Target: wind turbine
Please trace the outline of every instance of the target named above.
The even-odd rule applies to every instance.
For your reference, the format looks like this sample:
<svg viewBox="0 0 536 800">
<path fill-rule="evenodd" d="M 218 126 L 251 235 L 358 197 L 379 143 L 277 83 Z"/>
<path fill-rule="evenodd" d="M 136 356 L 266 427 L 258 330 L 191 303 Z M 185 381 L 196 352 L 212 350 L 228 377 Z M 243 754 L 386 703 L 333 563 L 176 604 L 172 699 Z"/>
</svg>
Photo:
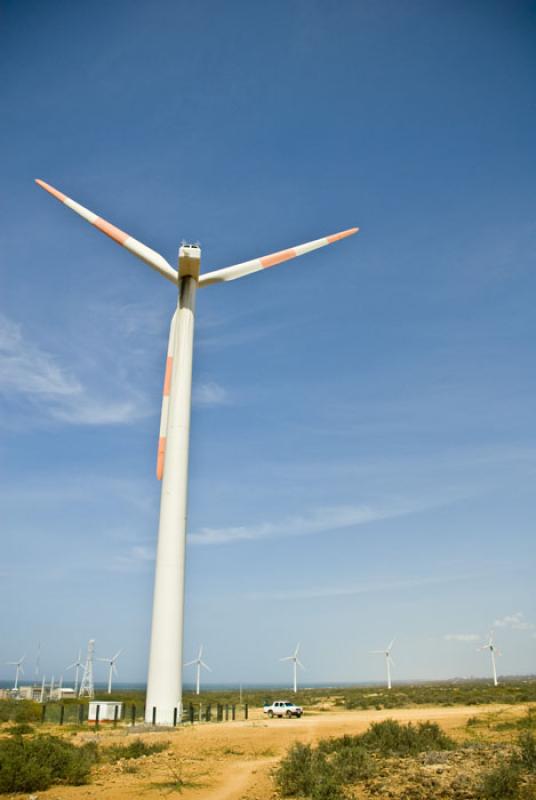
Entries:
<svg viewBox="0 0 536 800">
<path fill-rule="evenodd" d="M 389 690 L 392 688 L 391 681 L 391 665 L 394 665 L 394 661 L 392 658 L 391 653 L 392 649 L 395 639 L 393 639 L 385 650 L 379 650 L 369 651 L 373 654 L 383 654 L 386 660 L 387 683 L 387 687 Z"/>
<path fill-rule="evenodd" d="M 109 665 L 108 680 L 108 684 L 107 693 L 111 695 L 112 687 L 112 674 L 118 675 L 116 664 L 118 658 L 122 651 L 123 650 L 119 650 L 113 657 L 109 658 L 105 658 L 101 657 L 96 659 L 106 663 Z"/>
<path fill-rule="evenodd" d="M 280 659 L 281 662 L 286 661 L 293 661 L 293 690 L 295 694 L 297 691 L 297 669 L 298 665 L 303 669 L 305 669 L 304 665 L 301 662 L 298 657 L 298 655 L 300 648 L 300 643 L 298 643 L 294 652 L 293 655 L 286 657 Z"/>
<path fill-rule="evenodd" d="M 17 661 L 7 662 L 5 663 L 8 665 L 16 666 L 16 670 L 15 681 L 13 688 L 14 691 L 17 691 L 18 687 L 18 683 L 20 675 L 24 675 L 24 670 L 22 665 L 24 661 L 26 656 L 25 655 Z"/>
<path fill-rule="evenodd" d="M 199 695 L 200 693 L 200 681 L 201 669 L 202 667 L 208 670 L 208 671 L 212 671 L 210 667 L 206 663 L 202 661 L 203 646 L 201 645 L 197 659 L 191 661 L 184 664 L 184 668 L 193 665 L 197 665 L 196 672 L 196 694 Z"/>
<path fill-rule="evenodd" d="M 84 662 L 81 661 L 81 656 L 82 654 L 80 649 L 77 660 L 68 666 L 67 665 L 66 670 L 75 669 L 75 673 L 74 692 L 76 694 L 78 690 L 79 682 L 79 671 L 84 668 Z"/>
<path fill-rule="evenodd" d="M 195 301 L 197 288 L 233 280 L 276 265 L 332 243 L 356 233 L 358 229 L 354 228 L 265 256 L 200 275 L 201 250 L 198 245 L 182 244 L 178 254 L 178 272 L 161 255 L 42 181 L 36 180 L 40 186 L 81 217 L 146 263 L 178 288 L 177 309 L 171 321 L 164 382 L 161 420 L 157 459 L 157 477 L 162 480 L 160 516 L 155 571 L 152 624 L 146 699 L 146 722 L 169 725 L 182 716 L 182 685 L 185 549 L 187 510 L 188 463 Z"/>
<path fill-rule="evenodd" d="M 493 631 L 490 631 L 488 643 L 479 648 L 479 652 L 488 649 L 490 653 L 494 686 L 498 685 L 497 673 L 496 669 L 495 654 L 501 655 L 500 651 L 498 651 L 493 641 Z"/>
</svg>

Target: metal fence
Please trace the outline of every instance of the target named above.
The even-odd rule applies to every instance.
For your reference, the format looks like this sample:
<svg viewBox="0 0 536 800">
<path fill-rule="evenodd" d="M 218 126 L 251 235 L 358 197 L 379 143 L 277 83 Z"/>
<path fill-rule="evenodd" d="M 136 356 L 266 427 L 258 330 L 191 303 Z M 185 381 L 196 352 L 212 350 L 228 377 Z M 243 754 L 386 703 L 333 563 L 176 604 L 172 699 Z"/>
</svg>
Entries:
<svg viewBox="0 0 536 800">
<path fill-rule="evenodd" d="M 41 723 L 48 723 L 62 725 L 84 725 L 88 724 L 96 728 L 102 725 L 115 727 L 119 724 L 133 726 L 145 724 L 146 710 L 144 706 L 133 704 L 123 704 L 121 709 L 116 705 L 114 720 L 100 720 L 100 706 L 97 702 L 95 720 L 88 721 L 89 704 L 64 703 L 43 703 L 41 707 Z M 176 712 L 173 725 L 213 722 L 226 722 L 240 720 L 247 720 L 249 716 L 249 708 L 247 703 L 239 705 L 233 704 L 203 704 L 191 703 L 184 707 L 181 720 Z M 152 708 L 152 719 L 154 725 L 156 718 L 156 708 Z"/>
</svg>

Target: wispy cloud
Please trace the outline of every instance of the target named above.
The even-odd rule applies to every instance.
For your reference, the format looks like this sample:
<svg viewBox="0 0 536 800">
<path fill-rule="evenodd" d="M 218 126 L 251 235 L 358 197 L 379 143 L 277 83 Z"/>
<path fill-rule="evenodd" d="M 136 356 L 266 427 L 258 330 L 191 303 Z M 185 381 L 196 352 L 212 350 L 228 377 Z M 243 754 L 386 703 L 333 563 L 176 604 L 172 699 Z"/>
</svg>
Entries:
<svg viewBox="0 0 536 800">
<path fill-rule="evenodd" d="M 479 641 L 481 637 L 477 634 L 469 633 L 454 633 L 444 634 L 443 639 L 447 641 L 472 642 Z"/>
<path fill-rule="evenodd" d="M 230 401 L 227 390 L 216 382 L 205 382 L 194 386 L 192 393 L 192 401 L 195 405 L 204 406 L 227 405 Z"/>
<path fill-rule="evenodd" d="M 80 382 L 61 367 L 53 357 L 38 347 L 24 340 L 21 327 L 0 313 L 0 392 L 5 393 L 14 393 L 30 395 L 44 395 L 50 398 L 68 398 L 78 395 L 83 391 Z"/>
<path fill-rule="evenodd" d="M 108 562 L 107 569 L 113 572 L 137 572 L 155 559 L 155 546 L 136 545 L 131 547 L 123 554 L 117 555 Z"/>
<path fill-rule="evenodd" d="M 492 627 L 510 628 L 517 630 L 531 631 L 536 629 L 536 625 L 524 619 L 524 614 L 520 611 L 513 614 L 504 616 L 495 620 Z"/>
<path fill-rule="evenodd" d="M 19 414 L 25 409 L 19 405 L 21 399 L 31 405 L 39 404 L 40 413 L 38 417 L 40 424 L 46 419 L 61 423 L 77 425 L 98 425 L 125 424 L 148 415 L 151 411 L 144 396 L 123 381 L 121 387 L 123 398 L 116 400 L 90 388 L 60 363 L 59 358 L 25 339 L 21 325 L 0 314 L 0 392 Z M 24 420 L 34 425 L 35 415 L 27 413 Z"/>
<path fill-rule="evenodd" d="M 286 517 L 276 522 L 263 522 L 250 525 L 215 528 L 202 528 L 191 534 L 191 543 L 199 545 L 224 544 L 247 540 L 262 540 L 270 538 L 309 535 L 332 530 L 338 530 L 390 518 L 402 516 L 423 510 L 423 504 L 399 503 L 382 507 L 358 506 L 342 506 L 317 508 L 300 515 Z"/>
<path fill-rule="evenodd" d="M 378 592 L 386 592 L 452 583 L 472 579 L 476 575 L 463 573 L 459 575 L 439 576 L 419 576 L 403 579 L 382 580 L 370 581 L 344 586 L 313 587 L 304 589 L 288 590 L 270 593 L 270 597 L 277 599 L 307 599 L 350 596 Z"/>
</svg>

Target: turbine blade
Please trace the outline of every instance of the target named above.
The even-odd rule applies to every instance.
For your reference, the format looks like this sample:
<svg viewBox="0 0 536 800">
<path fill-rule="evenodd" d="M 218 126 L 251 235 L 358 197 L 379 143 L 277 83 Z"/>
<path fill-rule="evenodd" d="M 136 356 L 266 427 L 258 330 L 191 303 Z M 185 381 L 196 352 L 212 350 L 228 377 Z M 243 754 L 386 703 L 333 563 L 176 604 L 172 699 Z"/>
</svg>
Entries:
<svg viewBox="0 0 536 800">
<path fill-rule="evenodd" d="M 297 664 L 304 670 L 306 669 L 302 663 L 299 659 L 296 659 Z"/>
<path fill-rule="evenodd" d="M 184 667 L 187 667 L 192 665 L 197 664 L 197 660 L 194 660 L 183 664 Z"/>
<path fill-rule="evenodd" d="M 212 284 L 236 279 L 257 271 L 271 267 L 317 249 L 354 234 L 358 232 L 359 228 L 352 228 L 342 232 L 303 244 L 262 257 L 254 259 L 201 275 L 198 282 L 200 287 Z"/>
<path fill-rule="evenodd" d="M 106 221 L 40 179 L 36 179 L 36 183 L 42 188 L 95 227 L 121 245 L 130 252 L 135 255 L 173 283 L 178 284 L 178 272 L 158 253 Z"/>
<path fill-rule="evenodd" d="M 282 662 L 283 661 L 289 661 L 294 660 L 294 656 L 290 656 L 282 658 L 278 659 Z"/>
<path fill-rule="evenodd" d="M 201 661 L 200 662 L 201 666 L 208 670 L 212 672 L 212 670 L 205 662 Z"/>
<path fill-rule="evenodd" d="M 113 661 L 117 660 L 121 653 L 122 653 L 122 649 L 121 649 L 113 656 L 112 661 Z"/>
</svg>

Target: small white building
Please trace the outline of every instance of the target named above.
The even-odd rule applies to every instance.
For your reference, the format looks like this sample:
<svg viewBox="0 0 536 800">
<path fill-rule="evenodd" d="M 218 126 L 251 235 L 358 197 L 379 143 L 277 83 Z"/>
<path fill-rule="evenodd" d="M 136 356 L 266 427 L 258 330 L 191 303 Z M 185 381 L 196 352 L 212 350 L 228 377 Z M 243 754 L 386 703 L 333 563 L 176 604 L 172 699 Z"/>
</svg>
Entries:
<svg viewBox="0 0 536 800">
<path fill-rule="evenodd" d="M 74 699 L 76 696 L 74 689 L 69 687 L 57 687 L 52 690 L 49 695 L 49 700 L 59 701 L 63 699 Z"/>
<path fill-rule="evenodd" d="M 34 687 L 30 686 L 20 686 L 17 691 L 17 695 L 19 699 L 28 700 L 34 700 Z"/>
<path fill-rule="evenodd" d="M 89 703 L 88 718 L 88 722 L 97 723 L 97 707 L 98 709 L 98 722 L 112 722 L 117 719 L 120 720 L 122 715 L 123 703 L 119 701 L 92 701 Z"/>
</svg>

